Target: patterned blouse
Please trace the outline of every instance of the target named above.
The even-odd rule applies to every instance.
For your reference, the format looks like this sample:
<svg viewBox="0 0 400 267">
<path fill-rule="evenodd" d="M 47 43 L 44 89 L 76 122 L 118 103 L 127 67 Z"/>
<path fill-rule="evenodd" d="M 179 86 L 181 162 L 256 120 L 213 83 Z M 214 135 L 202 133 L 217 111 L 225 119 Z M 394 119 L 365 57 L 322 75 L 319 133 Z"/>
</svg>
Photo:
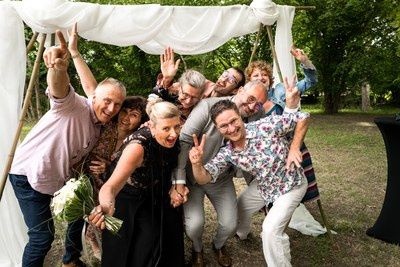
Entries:
<svg viewBox="0 0 400 267">
<path fill-rule="evenodd" d="M 99 139 L 96 145 L 84 160 L 83 164 L 85 173 L 91 175 L 94 183 L 94 187 L 95 195 L 97 195 L 101 187 L 104 183 L 104 179 L 103 175 L 97 175 L 91 172 L 89 168 L 91 161 L 96 160 L 96 161 L 100 160 L 95 156 L 98 156 L 111 162 L 113 159 L 116 146 L 118 139 L 118 126 L 117 122 L 111 122 L 106 124 L 102 127 Z M 74 169 L 79 172 L 80 172 L 79 166 Z"/>
<path fill-rule="evenodd" d="M 240 151 L 235 150 L 229 140 L 226 147 L 221 148 L 217 155 L 204 166 L 211 175 L 214 183 L 219 174 L 232 165 L 236 166 L 253 175 L 259 182 L 258 188 L 266 203 L 272 203 L 280 196 L 288 192 L 294 187 L 301 184 L 304 173 L 303 168 L 296 168 L 286 173 L 285 164 L 289 149 L 289 144 L 285 134 L 294 130 L 297 121 L 307 118 L 309 113 L 295 112 L 297 113 L 286 113 L 280 116 L 270 116 L 245 125 L 246 133 L 246 142 L 244 150 Z"/>
</svg>

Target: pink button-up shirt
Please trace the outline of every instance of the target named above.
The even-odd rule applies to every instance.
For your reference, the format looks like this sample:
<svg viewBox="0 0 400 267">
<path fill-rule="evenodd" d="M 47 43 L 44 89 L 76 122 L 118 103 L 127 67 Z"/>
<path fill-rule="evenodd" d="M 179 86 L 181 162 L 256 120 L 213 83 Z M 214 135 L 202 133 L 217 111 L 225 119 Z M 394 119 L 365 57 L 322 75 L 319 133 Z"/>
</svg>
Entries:
<svg viewBox="0 0 400 267">
<path fill-rule="evenodd" d="M 27 176 L 29 182 L 33 189 L 44 194 L 53 194 L 63 186 L 66 181 L 74 175 L 71 171 L 72 166 L 81 160 L 93 147 L 97 141 L 100 134 L 101 125 L 99 124 L 92 107 L 92 101 L 75 93 L 74 89 L 70 86 L 70 92 L 64 99 L 55 99 L 48 93 L 50 100 L 51 108 L 39 121 L 31 130 L 24 140 L 17 149 L 10 173 L 14 174 Z"/>
</svg>

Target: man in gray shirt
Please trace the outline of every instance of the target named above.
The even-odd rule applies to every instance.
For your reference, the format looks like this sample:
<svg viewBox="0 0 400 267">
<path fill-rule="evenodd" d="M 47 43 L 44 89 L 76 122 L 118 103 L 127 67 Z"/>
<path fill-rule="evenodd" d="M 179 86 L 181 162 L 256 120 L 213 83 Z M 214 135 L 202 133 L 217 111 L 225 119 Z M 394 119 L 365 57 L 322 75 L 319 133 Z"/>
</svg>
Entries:
<svg viewBox="0 0 400 267">
<path fill-rule="evenodd" d="M 210 108 L 217 102 L 223 99 L 228 99 L 234 102 L 237 106 L 242 117 L 246 118 L 252 116 L 262 109 L 262 105 L 266 100 L 265 87 L 260 81 L 247 83 L 243 88 L 239 89 L 237 95 L 228 97 L 210 98 L 200 101 L 190 114 L 182 129 L 180 136 L 181 151 L 179 156 L 178 165 L 175 174 L 178 180 L 184 180 L 186 177 L 186 183 L 190 190 L 189 200 L 184 204 L 186 235 L 193 241 L 193 266 L 204 266 L 202 252 L 203 248 L 202 237 L 204 226 L 204 196 L 207 195 L 216 210 L 218 218 L 218 223 L 217 232 L 213 242 L 213 247 L 216 252 L 218 261 L 221 266 L 228 266 L 232 265 L 230 257 L 227 254 L 224 247 L 226 241 L 235 231 L 237 223 L 237 216 L 236 195 L 234 185 L 232 179 L 235 173 L 235 169 L 229 169 L 220 175 L 215 184 L 198 185 L 194 180 L 190 162 L 188 165 L 188 153 L 193 145 L 193 135 L 200 136 L 207 135 L 207 142 L 204 148 L 204 162 L 206 163 L 216 155 L 223 143 L 223 137 L 213 123 L 209 114 Z"/>
</svg>

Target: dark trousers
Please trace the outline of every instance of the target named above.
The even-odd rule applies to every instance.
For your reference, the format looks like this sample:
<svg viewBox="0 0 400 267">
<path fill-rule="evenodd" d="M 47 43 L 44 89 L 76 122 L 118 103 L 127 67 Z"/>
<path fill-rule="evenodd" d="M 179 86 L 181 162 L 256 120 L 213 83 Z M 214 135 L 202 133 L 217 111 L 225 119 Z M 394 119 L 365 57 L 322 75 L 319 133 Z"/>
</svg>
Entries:
<svg viewBox="0 0 400 267">
<path fill-rule="evenodd" d="M 30 185 L 25 175 L 19 175 L 9 174 L 9 178 L 17 198 L 26 224 L 28 228 L 28 234 L 29 240 L 24 250 L 22 264 L 23 267 L 41 267 L 54 239 L 54 225 L 50 208 L 50 204 L 52 196 L 35 191 Z M 65 246 L 66 250 L 62 260 L 65 264 L 77 260 L 80 256 L 80 251 L 82 250 L 81 233 L 84 221 L 80 220 L 68 225 Z"/>
<path fill-rule="evenodd" d="M 117 195 L 115 206 L 116 210 L 113 216 L 122 219 L 123 223 L 118 235 L 113 235 L 107 231 L 103 231 L 102 252 L 102 266 L 128 267 L 132 266 L 139 267 L 168 267 L 172 266 L 177 267 L 184 267 L 184 261 L 183 222 L 182 208 L 174 209 L 169 203 L 169 196 L 164 194 L 164 199 L 160 200 L 160 192 L 155 193 L 153 198 L 140 189 L 135 189 L 126 185 L 124 189 Z M 129 192 L 123 190 L 128 188 L 130 188 Z"/>
<path fill-rule="evenodd" d="M 122 191 L 117 195 L 115 205 L 116 210 L 113 216 L 123 220 L 122 226 L 117 235 L 113 235 L 108 231 L 103 231 L 102 250 L 102 266 L 107 267 L 111 266 L 120 267 L 136 266 L 139 267 L 150 267 L 155 265 L 160 251 L 157 242 L 159 239 L 159 219 L 156 215 L 157 211 L 152 208 L 151 202 L 139 190 L 135 189 L 136 192 L 127 193 Z"/>
</svg>

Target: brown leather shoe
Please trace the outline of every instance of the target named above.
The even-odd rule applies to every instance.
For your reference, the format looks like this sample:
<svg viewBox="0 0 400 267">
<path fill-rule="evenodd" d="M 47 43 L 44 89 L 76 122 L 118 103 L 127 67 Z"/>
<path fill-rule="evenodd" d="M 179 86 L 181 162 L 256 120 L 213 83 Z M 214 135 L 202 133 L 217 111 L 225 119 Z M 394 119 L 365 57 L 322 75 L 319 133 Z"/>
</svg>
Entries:
<svg viewBox="0 0 400 267">
<path fill-rule="evenodd" d="M 228 255 L 226 250 L 224 246 L 219 249 L 216 249 L 215 245 L 213 243 L 213 249 L 217 257 L 218 264 L 224 267 L 228 267 L 232 265 L 232 260 L 229 255 Z"/>
<path fill-rule="evenodd" d="M 193 250 L 192 251 L 192 267 L 202 267 L 206 266 L 204 264 L 203 251 L 199 252 L 197 252 Z"/>
</svg>

